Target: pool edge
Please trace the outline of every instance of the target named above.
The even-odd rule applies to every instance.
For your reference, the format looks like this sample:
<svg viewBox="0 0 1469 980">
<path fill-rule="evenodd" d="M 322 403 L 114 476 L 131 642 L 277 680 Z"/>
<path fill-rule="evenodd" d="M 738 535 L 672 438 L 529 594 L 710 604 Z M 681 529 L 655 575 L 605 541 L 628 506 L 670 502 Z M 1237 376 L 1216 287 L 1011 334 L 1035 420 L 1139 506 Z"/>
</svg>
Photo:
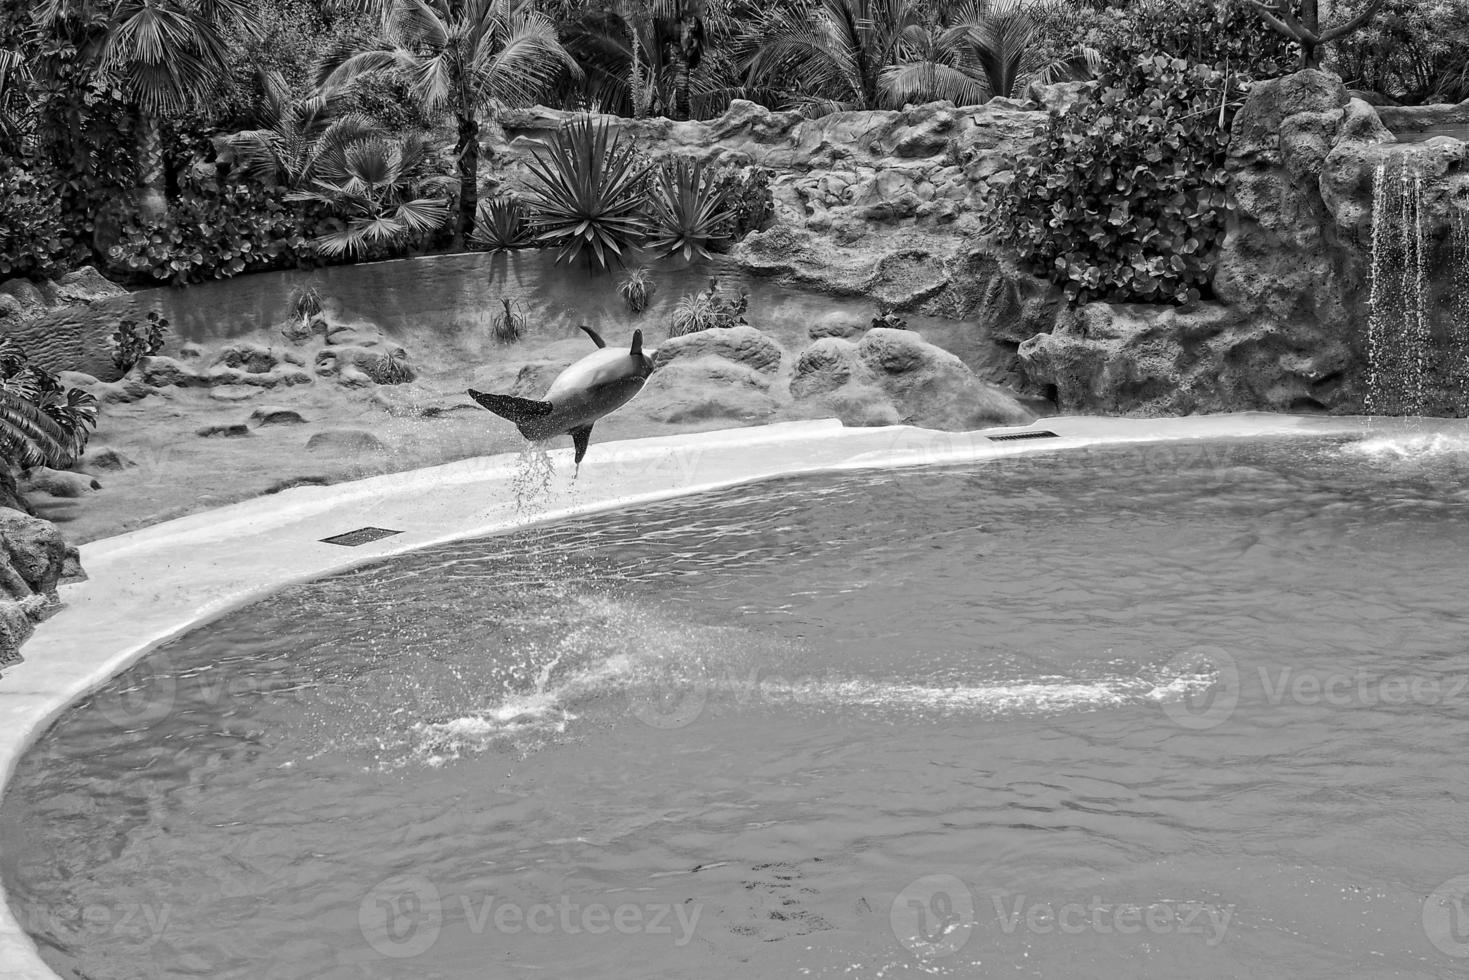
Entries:
<svg viewBox="0 0 1469 980">
<path fill-rule="evenodd" d="M 1099 445 L 1240 437 L 1315 436 L 1361 432 L 1375 421 L 1357 417 L 1310 417 L 1246 413 L 1157 419 L 1057 417 L 1022 426 L 955 432 L 910 427 L 846 428 L 835 420 L 805 421 L 613 442 L 595 446 L 574 486 L 567 479 L 571 450 L 552 451 L 557 470 L 552 507 L 527 515 L 517 514 L 509 492 L 519 454 L 475 458 L 330 486 L 294 488 L 88 543 L 80 548 L 90 581 L 62 587 L 66 607 L 38 627 L 27 645 L 27 660 L 0 679 L 0 797 L 24 752 L 70 704 L 91 692 L 163 642 L 288 586 L 411 551 L 538 523 L 784 476 L 844 470 L 968 462 Z M 58 980 L 15 917 L 0 880 L 0 980 Z M 365 526 L 387 527 L 403 532 L 356 548 L 321 543 L 323 537 Z M 992 442 L 986 434 L 1046 429 L 1058 438 Z M 422 507 L 423 494 L 433 491 L 438 497 L 431 512 Z"/>
</svg>

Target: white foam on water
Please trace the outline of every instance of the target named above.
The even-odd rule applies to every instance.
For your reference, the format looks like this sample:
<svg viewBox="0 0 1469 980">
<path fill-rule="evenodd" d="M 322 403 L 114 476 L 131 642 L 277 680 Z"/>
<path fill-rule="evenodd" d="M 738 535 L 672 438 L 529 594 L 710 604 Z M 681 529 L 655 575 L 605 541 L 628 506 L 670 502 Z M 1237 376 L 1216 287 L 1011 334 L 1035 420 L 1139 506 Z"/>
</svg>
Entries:
<svg viewBox="0 0 1469 980">
<path fill-rule="evenodd" d="M 1370 438 L 1343 447 L 1343 453 L 1377 459 L 1422 460 L 1469 454 L 1469 436 L 1436 432 L 1417 435 L 1388 435 Z"/>
</svg>

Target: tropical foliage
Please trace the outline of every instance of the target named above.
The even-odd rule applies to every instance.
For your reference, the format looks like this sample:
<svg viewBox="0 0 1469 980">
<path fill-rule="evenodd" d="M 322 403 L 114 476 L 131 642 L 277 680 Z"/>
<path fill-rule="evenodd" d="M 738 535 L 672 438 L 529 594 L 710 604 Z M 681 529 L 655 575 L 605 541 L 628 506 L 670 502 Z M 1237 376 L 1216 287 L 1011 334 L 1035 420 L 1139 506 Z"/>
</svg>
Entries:
<svg viewBox="0 0 1469 980">
<path fill-rule="evenodd" d="M 84 452 L 90 433 L 96 422 L 97 406 L 93 396 L 78 389 L 64 387 L 52 373 L 30 364 L 24 352 L 9 338 L 0 337 L 0 461 L 13 467 L 51 466 L 59 468 L 69 466 Z"/>
<path fill-rule="evenodd" d="M 452 183 L 432 162 L 438 148 L 419 136 L 396 138 L 374 135 L 351 140 L 321 159 L 313 189 L 293 192 L 286 199 L 320 205 L 335 226 L 313 238 L 311 243 L 318 253 L 329 258 L 378 256 L 423 242 L 449 220 Z"/>
<path fill-rule="evenodd" d="M 1229 208 L 1224 160 L 1229 107 L 1240 80 L 1212 68 L 1158 55 L 1104 76 L 1072 108 L 1051 115 L 1042 143 L 1031 153 L 1011 161 L 1014 176 L 1006 189 L 994 197 L 990 231 L 1017 254 L 1025 270 L 1055 282 L 1074 304 L 1094 300 L 1186 303 L 1208 291 L 1213 259 Z"/>
<path fill-rule="evenodd" d="M 114 364 L 123 372 L 131 370 L 142 358 L 156 355 L 164 346 L 164 335 L 169 321 L 155 310 L 149 310 L 145 325 L 130 317 L 122 319 L 111 337 Z"/>
<path fill-rule="evenodd" d="M 630 311 L 636 314 L 645 311 L 657 287 L 651 272 L 645 267 L 639 266 L 629 272 L 618 284 L 617 289 Z"/>
<path fill-rule="evenodd" d="M 528 216 L 518 197 L 511 194 L 498 194 L 480 201 L 474 232 L 471 239 L 472 243 L 491 252 L 506 251 L 527 247 L 531 242 L 532 234 Z"/>
<path fill-rule="evenodd" d="M 454 154 L 459 163 L 459 210 L 455 239 L 461 243 L 473 230 L 477 207 L 480 113 L 501 105 L 527 105 L 546 95 L 562 73 L 579 73 L 579 68 L 560 45 L 554 25 L 526 0 L 393 0 L 384 13 L 379 47 L 354 53 L 330 71 L 325 81 L 328 90 L 347 84 L 364 73 L 398 71 L 409 79 L 409 91 L 426 113 L 446 112 L 455 122 L 457 137 Z"/>
<path fill-rule="evenodd" d="M 711 278 L 706 289 L 698 293 L 683 295 L 675 306 L 669 328 L 669 337 L 675 337 L 716 328 L 725 328 L 746 324 L 745 314 L 748 310 L 748 294 L 742 290 L 731 300 L 719 290 L 717 278 Z"/>
<path fill-rule="evenodd" d="M 667 163 L 657 170 L 652 199 L 652 232 L 648 245 L 666 256 L 681 254 L 686 261 L 696 256 L 710 258 L 709 248 L 712 241 L 727 238 L 732 214 L 728 204 L 727 193 L 703 161 L 680 158 Z"/>
<path fill-rule="evenodd" d="M 639 157 L 634 146 L 604 120 L 581 116 L 569 122 L 538 147 L 528 165 L 532 179 L 530 204 L 537 240 L 560 248 L 558 260 L 572 260 L 584 255 L 588 264 L 603 268 L 622 261 L 625 251 L 639 243 L 649 228 L 644 213 L 646 198 L 644 186 L 648 165 Z"/>
</svg>

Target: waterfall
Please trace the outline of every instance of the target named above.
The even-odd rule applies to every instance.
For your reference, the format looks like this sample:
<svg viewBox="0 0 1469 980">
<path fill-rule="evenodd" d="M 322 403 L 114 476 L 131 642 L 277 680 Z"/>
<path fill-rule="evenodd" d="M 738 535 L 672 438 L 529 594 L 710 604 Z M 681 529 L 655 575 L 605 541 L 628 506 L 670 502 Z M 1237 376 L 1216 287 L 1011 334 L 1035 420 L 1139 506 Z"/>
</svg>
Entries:
<svg viewBox="0 0 1469 980">
<path fill-rule="evenodd" d="M 1420 415 L 1425 411 L 1431 355 L 1431 321 L 1427 307 L 1429 250 L 1426 232 L 1423 175 L 1405 156 L 1391 165 L 1380 159 L 1374 172 L 1368 335 L 1368 389 L 1365 401 L 1366 413 L 1373 415 Z"/>
</svg>

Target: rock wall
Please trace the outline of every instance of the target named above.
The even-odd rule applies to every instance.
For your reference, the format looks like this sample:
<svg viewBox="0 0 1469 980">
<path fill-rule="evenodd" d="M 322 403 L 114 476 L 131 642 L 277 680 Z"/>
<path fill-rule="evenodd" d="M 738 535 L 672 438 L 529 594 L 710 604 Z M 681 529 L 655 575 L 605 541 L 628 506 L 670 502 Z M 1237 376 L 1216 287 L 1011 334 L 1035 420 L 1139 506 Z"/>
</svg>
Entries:
<svg viewBox="0 0 1469 980">
<path fill-rule="evenodd" d="M 35 624 L 51 615 L 60 605 L 56 589 L 67 569 L 69 557 L 74 558 L 74 552 L 69 552 L 58 530 L 53 524 L 8 507 L 0 507 L 0 670 L 20 662 L 19 648 L 32 634 Z"/>
<path fill-rule="evenodd" d="M 1061 410 L 1110 414 L 1176 414 L 1260 409 L 1289 412 L 1462 414 L 1463 354 L 1469 315 L 1452 277 L 1469 273 L 1458 237 L 1469 224 L 1469 144 L 1445 136 L 1416 140 L 1417 130 L 1460 117 L 1469 107 L 1379 110 L 1350 95 L 1336 75 L 1305 71 L 1258 85 L 1234 122 L 1229 161 L 1235 205 L 1212 284 L 1219 301 L 1179 310 L 1097 303 L 1059 313 L 1054 328 L 1023 343 L 1018 354 L 1032 380 L 1053 386 Z M 1424 378 L 1406 378 L 1407 365 L 1390 363 L 1394 350 L 1419 341 L 1406 335 L 1421 329 L 1389 293 L 1404 289 L 1400 269 L 1378 283 L 1379 322 L 1371 335 L 1374 194 L 1383 192 L 1379 178 L 1409 184 L 1415 199 L 1408 234 L 1421 242 Z M 1404 214 L 1388 208 L 1375 231 L 1378 239 L 1403 233 Z M 1419 386 L 1417 401 L 1394 396 L 1393 387 Z M 1383 113 L 1392 111 L 1402 139 L 1383 123 Z M 1418 352 L 1399 353 L 1396 360 L 1420 360 Z"/>
</svg>

